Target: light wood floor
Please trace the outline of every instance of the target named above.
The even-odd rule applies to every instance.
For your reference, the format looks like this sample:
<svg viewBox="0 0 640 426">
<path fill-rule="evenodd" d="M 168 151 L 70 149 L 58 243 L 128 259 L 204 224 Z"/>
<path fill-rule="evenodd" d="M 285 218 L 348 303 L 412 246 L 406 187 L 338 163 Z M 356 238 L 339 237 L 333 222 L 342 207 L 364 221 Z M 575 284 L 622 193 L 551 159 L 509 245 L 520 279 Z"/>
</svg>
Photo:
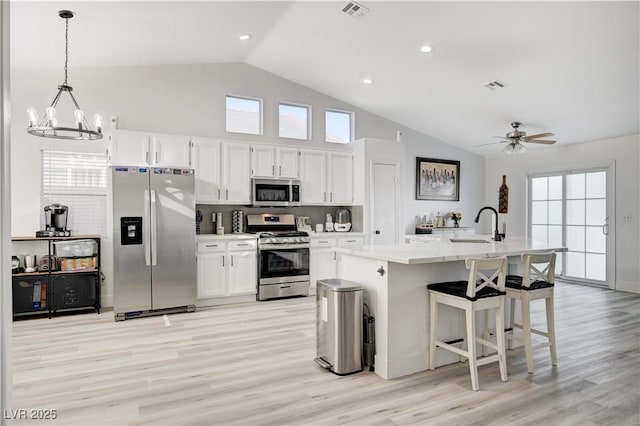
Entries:
<svg viewBox="0 0 640 426">
<path fill-rule="evenodd" d="M 14 408 L 58 409 L 58 419 L 54 422 L 20 421 L 16 424 L 173 424 L 316 425 L 349 424 L 509 424 L 640 425 L 640 296 L 566 284 L 556 286 L 556 321 L 559 367 L 551 368 L 547 348 L 535 351 L 535 374 L 527 374 L 523 350 L 518 348 L 508 352 L 508 383 L 500 382 L 496 363 L 480 367 L 480 392 L 471 391 L 467 363 L 460 363 L 388 382 L 369 372 L 340 378 L 318 367 L 312 360 L 315 355 L 315 312 L 314 297 L 216 307 L 188 314 L 170 315 L 168 325 L 160 316 L 115 323 L 111 312 L 14 322 Z M 542 303 L 534 308 L 534 324 L 542 319 Z"/>
</svg>

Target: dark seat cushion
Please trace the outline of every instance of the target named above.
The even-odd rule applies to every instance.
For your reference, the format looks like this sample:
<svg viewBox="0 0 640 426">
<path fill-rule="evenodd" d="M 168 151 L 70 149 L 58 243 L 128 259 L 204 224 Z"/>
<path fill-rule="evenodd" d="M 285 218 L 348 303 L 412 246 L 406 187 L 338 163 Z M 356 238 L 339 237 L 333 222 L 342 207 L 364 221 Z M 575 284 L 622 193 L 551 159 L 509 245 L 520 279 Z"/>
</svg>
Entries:
<svg viewBox="0 0 640 426">
<path fill-rule="evenodd" d="M 468 300 L 473 301 L 483 298 L 495 297 L 505 295 L 507 292 L 502 292 L 490 287 L 485 287 L 476 293 L 475 297 L 471 298 L 466 295 L 467 287 L 467 281 L 454 281 L 450 282 L 436 283 L 427 285 L 428 290 L 446 294 L 457 297 L 464 298 Z"/>
<path fill-rule="evenodd" d="M 507 275 L 506 278 L 505 286 L 512 289 L 531 291 L 532 290 L 536 290 L 546 288 L 554 287 L 554 284 L 543 280 L 537 280 L 531 283 L 529 287 L 523 287 L 522 284 L 523 277 L 515 275 Z"/>
</svg>

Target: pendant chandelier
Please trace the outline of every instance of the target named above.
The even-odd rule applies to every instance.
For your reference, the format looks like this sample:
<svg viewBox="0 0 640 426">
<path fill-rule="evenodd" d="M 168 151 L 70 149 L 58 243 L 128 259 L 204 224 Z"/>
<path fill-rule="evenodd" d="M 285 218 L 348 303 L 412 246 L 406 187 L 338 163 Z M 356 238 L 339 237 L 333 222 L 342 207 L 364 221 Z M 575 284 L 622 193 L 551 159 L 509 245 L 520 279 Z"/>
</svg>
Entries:
<svg viewBox="0 0 640 426">
<path fill-rule="evenodd" d="M 29 124 L 27 131 L 30 134 L 42 137 L 76 140 L 96 140 L 102 138 L 102 117 L 98 113 L 94 117 L 94 127 L 90 126 L 85 118 L 84 114 L 72 93 L 73 88 L 68 85 L 68 41 L 69 21 L 74 15 L 73 11 L 61 10 L 57 14 L 65 20 L 65 48 L 64 83 L 58 86 L 58 92 L 50 106 L 46 108 L 46 112 L 43 117 L 39 119 L 37 111 L 33 108 L 29 108 L 27 112 Z M 73 114 L 75 119 L 75 126 L 59 126 L 56 114 L 56 107 L 61 98 L 66 92 L 70 97 L 75 109 Z"/>
</svg>

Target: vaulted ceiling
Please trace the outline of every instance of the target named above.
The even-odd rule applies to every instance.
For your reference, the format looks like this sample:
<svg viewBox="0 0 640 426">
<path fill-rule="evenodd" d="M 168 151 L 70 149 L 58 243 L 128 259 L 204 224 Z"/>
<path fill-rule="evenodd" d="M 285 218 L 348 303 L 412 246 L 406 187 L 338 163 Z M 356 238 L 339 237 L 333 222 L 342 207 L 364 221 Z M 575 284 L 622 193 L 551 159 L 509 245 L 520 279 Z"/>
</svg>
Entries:
<svg viewBox="0 0 640 426">
<path fill-rule="evenodd" d="M 71 66 L 99 66 L 233 62 L 244 62 L 482 155 L 496 154 L 501 145 L 478 147 L 511 130 L 509 122 L 520 121 L 527 134 L 551 131 L 559 145 L 640 133 L 640 2 L 505 2 L 361 1 L 370 11 L 358 20 L 341 11 L 346 2 L 186 1 L 37 2 L 14 0 L 11 7 L 12 41 L 11 59 L 13 68 L 62 66 L 64 25 L 56 12 L 63 8 L 77 13 L 71 24 Z M 506 87 L 490 90 L 484 84 L 498 79 Z M 432 53 L 421 53 L 419 48 L 426 44 L 433 46 Z M 244 32 L 253 35 L 247 42 L 237 39 Z M 369 86 L 362 83 L 364 77 L 374 80 Z"/>
</svg>

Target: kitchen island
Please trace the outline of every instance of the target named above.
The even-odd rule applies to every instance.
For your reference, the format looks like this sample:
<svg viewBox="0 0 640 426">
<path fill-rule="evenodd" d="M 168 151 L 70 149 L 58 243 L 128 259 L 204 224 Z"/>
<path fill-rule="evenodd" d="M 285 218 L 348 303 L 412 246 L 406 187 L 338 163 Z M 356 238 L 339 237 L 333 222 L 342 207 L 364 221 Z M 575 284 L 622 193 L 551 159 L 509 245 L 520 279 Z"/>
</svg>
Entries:
<svg viewBox="0 0 640 426">
<path fill-rule="evenodd" d="M 429 310 L 427 284 L 446 281 L 467 280 L 469 276 L 463 261 L 468 257 L 488 257 L 509 256 L 509 273 L 521 273 L 520 254 L 526 251 L 566 251 L 566 248 L 520 239 L 507 239 L 501 242 L 492 242 L 488 236 L 474 235 L 460 242 L 434 241 L 406 244 L 350 247 L 336 247 L 338 277 L 362 284 L 365 290 L 365 301 L 375 318 L 375 333 L 376 345 L 375 372 L 386 380 L 428 370 L 428 350 Z M 438 337 L 444 340 L 462 337 L 461 315 L 454 309 L 444 306 L 439 311 Z M 450 352 L 439 352 L 438 365 L 456 362 L 459 358 Z"/>
</svg>

